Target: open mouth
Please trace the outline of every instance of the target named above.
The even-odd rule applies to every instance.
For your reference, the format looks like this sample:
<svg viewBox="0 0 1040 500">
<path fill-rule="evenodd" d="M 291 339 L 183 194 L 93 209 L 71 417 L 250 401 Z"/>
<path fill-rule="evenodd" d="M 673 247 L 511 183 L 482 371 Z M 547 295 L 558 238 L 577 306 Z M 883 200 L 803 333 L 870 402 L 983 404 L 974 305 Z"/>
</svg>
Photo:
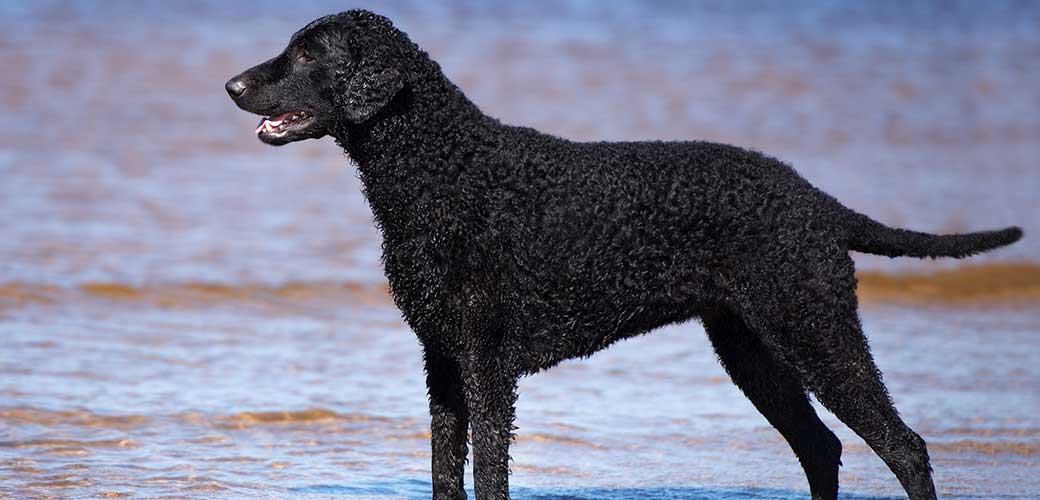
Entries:
<svg viewBox="0 0 1040 500">
<path fill-rule="evenodd" d="M 283 137 L 287 135 L 291 132 L 303 130 L 313 122 L 313 115 L 305 111 L 294 111 L 271 117 L 262 118 L 256 128 L 255 133 L 262 139 L 274 139 Z"/>
</svg>

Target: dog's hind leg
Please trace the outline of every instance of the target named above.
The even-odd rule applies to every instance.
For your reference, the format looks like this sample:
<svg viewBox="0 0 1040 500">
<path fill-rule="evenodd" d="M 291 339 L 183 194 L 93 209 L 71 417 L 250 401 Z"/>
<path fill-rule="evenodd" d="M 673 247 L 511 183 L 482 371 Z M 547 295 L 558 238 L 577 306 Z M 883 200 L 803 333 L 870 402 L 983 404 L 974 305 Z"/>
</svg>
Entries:
<svg viewBox="0 0 1040 500">
<path fill-rule="evenodd" d="M 821 403 L 864 440 L 895 474 L 911 500 L 932 500 L 936 498 L 925 441 L 902 421 L 883 383 L 862 331 L 857 311 L 856 284 L 851 261 L 846 255 L 843 259 L 825 260 L 812 265 L 800 264 L 796 267 L 773 269 L 788 279 L 778 281 L 775 275 L 768 286 L 773 290 L 759 289 L 756 301 L 746 304 L 753 313 L 752 329 L 769 332 L 764 338 L 780 355 L 781 359 L 796 367 L 808 387 Z"/>
<path fill-rule="evenodd" d="M 911 500 L 934 500 L 936 496 L 932 479 L 929 457 L 924 440 L 902 421 L 889 396 L 859 328 L 858 319 L 854 317 L 845 321 L 836 321 L 826 325 L 805 325 L 806 328 L 818 327 L 820 345 L 813 346 L 809 341 L 805 346 L 816 356 L 807 363 L 811 389 L 821 403 L 864 440 L 882 459 L 897 477 Z M 837 346 L 833 342 L 831 335 L 845 337 L 846 341 Z"/>
<path fill-rule="evenodd" d="M 777 429 L 789 444 L 801 463 L 808 480 L 813 500 L 836 500 L 838 488 L 838 468 L 840 464 L 841 442 L 820 420 L 810 403 L 799 376 L 792 368 L 779 362 L 762 341 L 758 334 L 748 329 L 742 321 L 728 310 L 719 310 L 703 316 L 703 325 L 722 364 L 735 383 L 773 427 Z"/>
</svg>

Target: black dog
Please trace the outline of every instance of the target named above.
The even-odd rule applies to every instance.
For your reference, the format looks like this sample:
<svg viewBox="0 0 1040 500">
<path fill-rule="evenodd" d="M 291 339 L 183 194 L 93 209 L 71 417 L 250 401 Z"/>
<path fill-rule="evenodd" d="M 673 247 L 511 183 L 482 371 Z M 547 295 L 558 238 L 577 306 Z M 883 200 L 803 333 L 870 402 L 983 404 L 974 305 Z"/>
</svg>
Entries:
<svg viewBox="0 0 1040 500">
<path fill-rule="evenodd" d="M 894 472 L 912 500 L 935 499 L 926 444 L 897 415 L 860 329 L 851 250 L 891 256 L 962 257 L 1016 242 L 1021 229 L 942 236 L 890 228 L 848 209 L 801 178 L 790 166 L 767 156 L 731 146 L 701 142 L 578 143 L 502 123 L 481 113 L 442 73 L 439 66 L 384 17 L 358 10 L 318 19 L 294 35 L 284 53 L 231 79 L 225 86 L 239 108 L 266 116 L 255 131 L 264 143 L 279 145 L 307 138 L 334 137 L 358 165 L 366 196 L 384 236 L 384 263 L 395 301 L 423 344 L 432 422 L 433 498 L 462 499 L 468 428 L 472 431 L 476 496 L 481 500 L 508 498 L 508 464 L 518 378 L 671 323 L 699 317 L 731 378 L 792 447 L 806 472 L 813 499 L 836 499 L 841 444 L 820 421 L 807 398 L 807 390 L 867 442 Z"/>
</svg>

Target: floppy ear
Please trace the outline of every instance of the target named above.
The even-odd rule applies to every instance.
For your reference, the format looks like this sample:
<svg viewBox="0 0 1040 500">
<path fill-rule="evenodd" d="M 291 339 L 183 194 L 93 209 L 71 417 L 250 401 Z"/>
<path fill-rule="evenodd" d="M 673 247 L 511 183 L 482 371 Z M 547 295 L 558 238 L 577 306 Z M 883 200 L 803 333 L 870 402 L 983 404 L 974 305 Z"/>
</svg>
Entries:
<svg viewBox="0 0 1040 500">
<path fill-rule="evenodd" d="M 398 70 L 390 67 L 374 69 L 365 69 L 357 72 L 347 81 L 345 110 L 348 119 L 356 123 L 365 121 L 389 103 L 390 101 L 403 87 L 403 78 Z"/>
</svg>

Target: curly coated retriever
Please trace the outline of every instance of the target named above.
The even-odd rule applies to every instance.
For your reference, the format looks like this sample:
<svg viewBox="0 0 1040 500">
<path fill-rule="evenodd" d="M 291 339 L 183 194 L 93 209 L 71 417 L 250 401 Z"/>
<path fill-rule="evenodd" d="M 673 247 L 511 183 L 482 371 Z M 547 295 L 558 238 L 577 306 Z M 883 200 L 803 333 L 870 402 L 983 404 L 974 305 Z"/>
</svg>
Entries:
<svg viewBox="0 0 1040 500">
<path fill-rule="evenodd" d="M 240 109 L 266 116 L 255 130 L 261 141 L 274 145 L 331 135 L 357 164 L 367 198 L 384 237 L 383 260 L 395 302 L 423 345 L 432 423 L 433 498 L 462 499 L 468 430 L 472 431 L 475 490 L 478 500 L 508 499 L 508 465 L 518 379 L 667 324 L 700 318 L 717 354 L 733 381 L 786 440 L 804 467 L 813 499 L 836 499 L 841 443 L 817 416 L 807 397 L 808 391 L 869 444 L 895 474 L 912 500 L 935 499 L 925 442 L 901 420 L 886 390 L 859 325 L 852 250 L 895 257 L 964 257 L 1012 243 L 1022 236 L 1019 228 L 943 236 L 887 227 L 846 207 L 808 183 L 787 164 L 757 152 L 709 142 L 573 142 L 526 128 L 506 125 L 482 113 L 443 73 L 436 63 L 384 17 L 356 10 L 316 19 L 293 36 L 283 53 L 231 79 L 225 87 Z"/>
</svg>

